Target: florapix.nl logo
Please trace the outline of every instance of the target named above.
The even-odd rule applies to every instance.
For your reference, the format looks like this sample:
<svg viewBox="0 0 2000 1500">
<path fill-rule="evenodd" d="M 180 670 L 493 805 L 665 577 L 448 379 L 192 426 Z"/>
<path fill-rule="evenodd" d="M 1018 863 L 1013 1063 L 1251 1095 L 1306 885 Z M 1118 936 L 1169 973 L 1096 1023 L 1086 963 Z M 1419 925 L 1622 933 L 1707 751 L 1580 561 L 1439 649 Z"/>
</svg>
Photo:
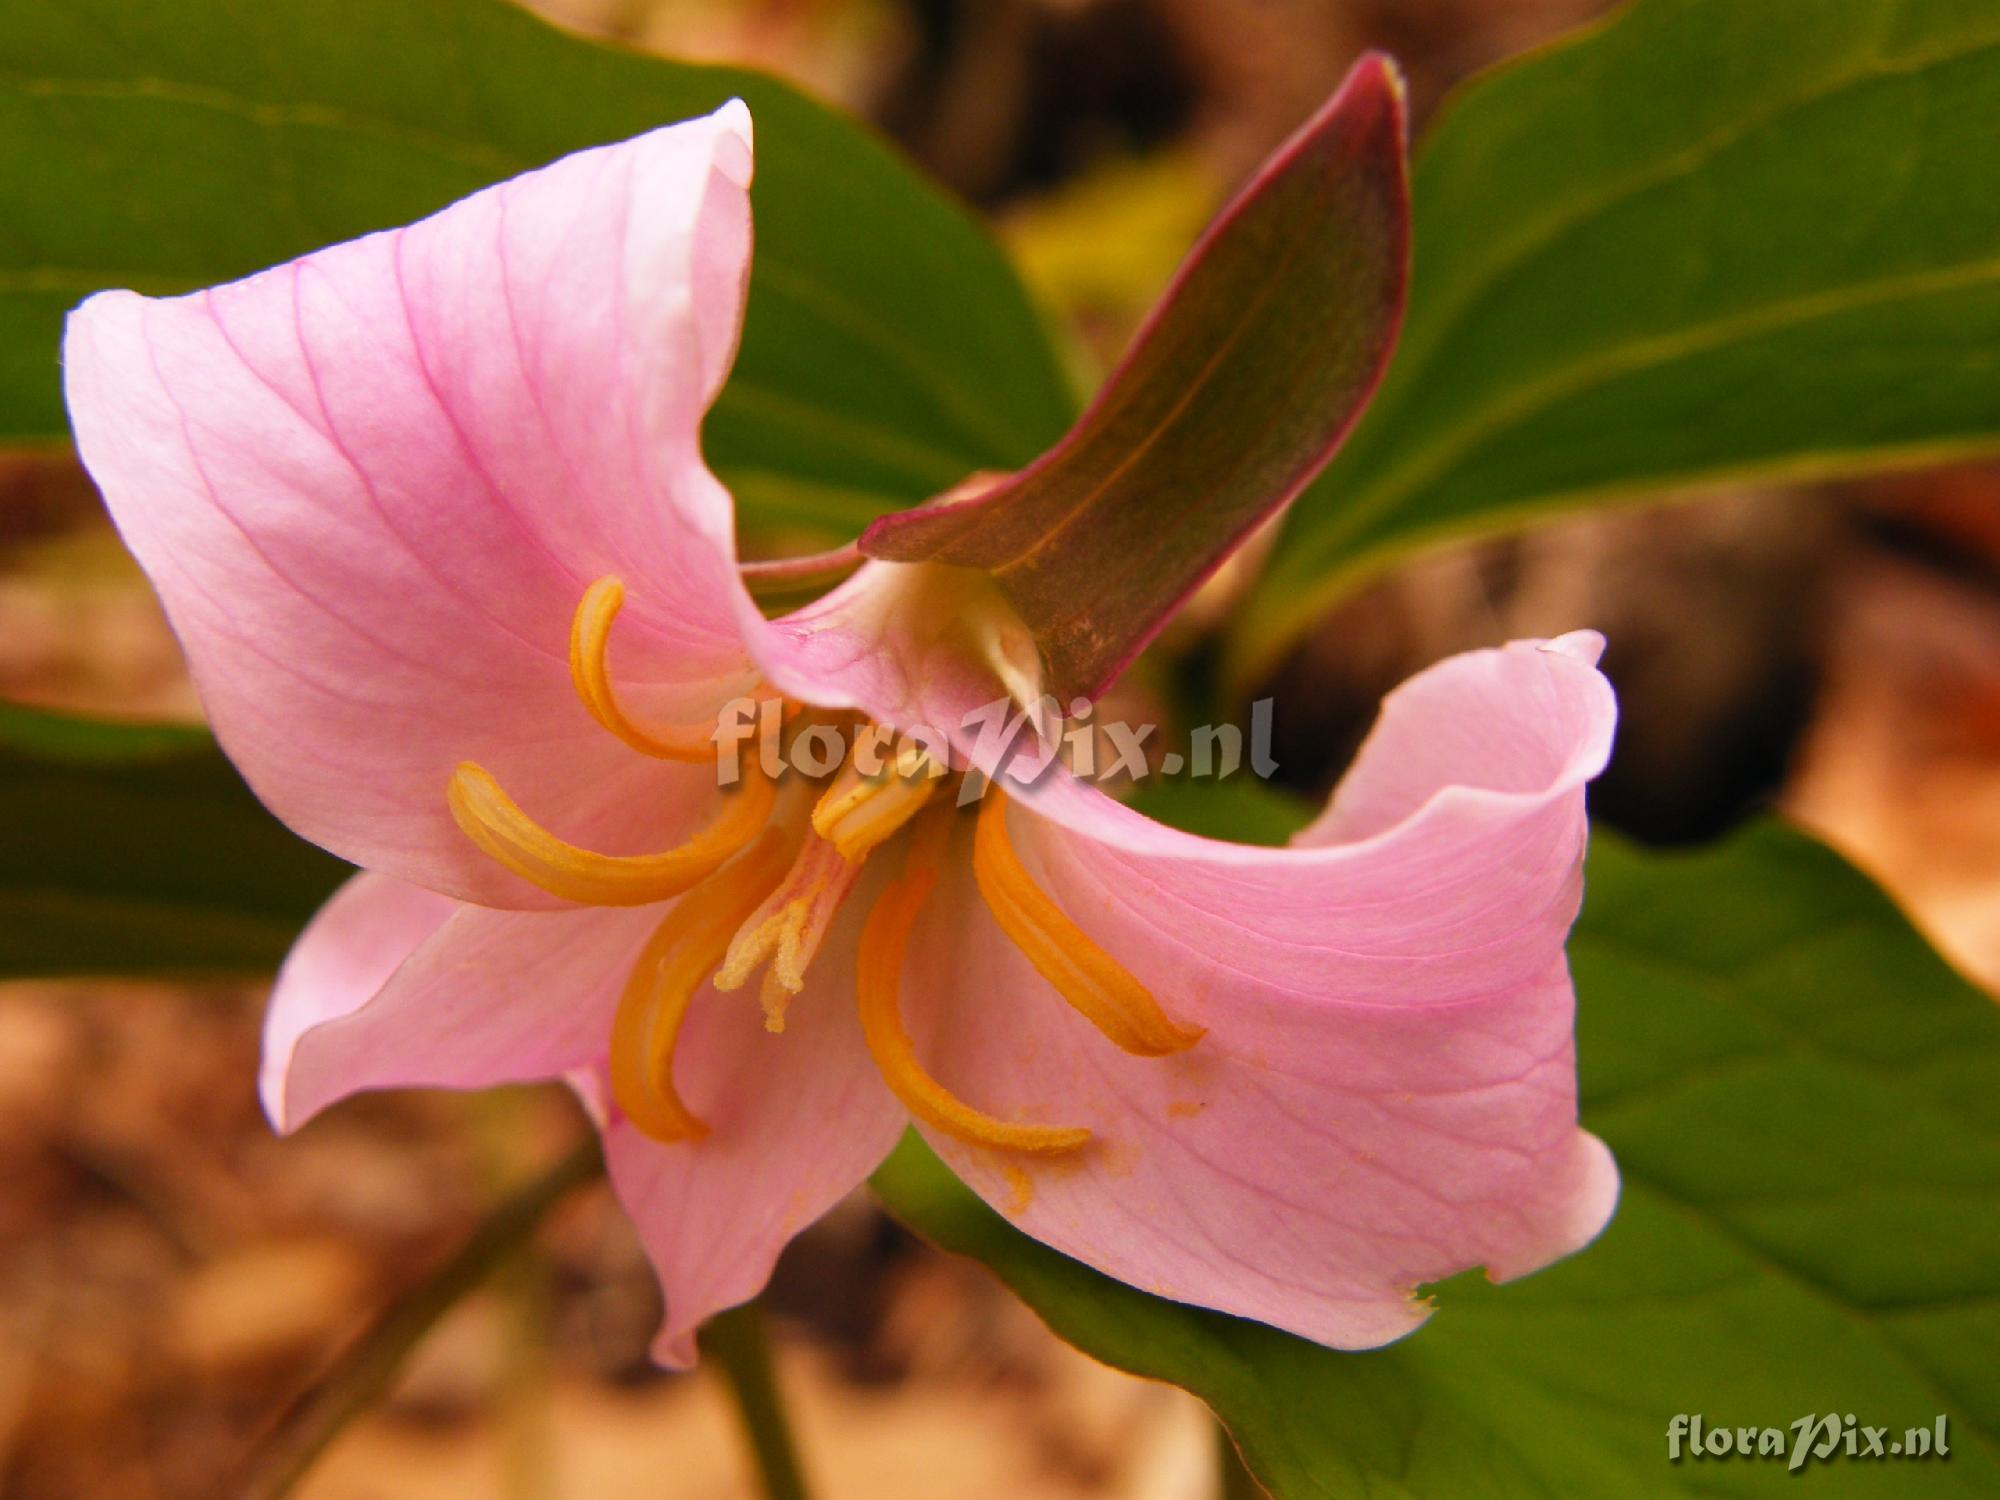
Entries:
<svg viewBox="0 0 2000 1500">
<path fill-rule="evenodd" d="M 1852 1413 L 1807 1414 L 1783 1426 L 1714 1424 L 1702 1414 L 1678 1413 L 1670 1421 L 1666 1434 L 1668 1461 L 1777 1460 L 1797 1474 L 1810 1464 L 1843 1460 L 1874 1461 L 1944 1460 L 1950 1457 L 1948 1417 L 1938 1413 L 1926 1425 L 1897 1428 L 1865 1424 Z"/>
<path fill-rule="evenodd" d="M 1012 699 L 996 699 L 967 712 L 952 729 L 922 722 L 893 729 L 851 713 L 801 709 L 774 697 L 739 697 L 722 706 L 713 732 L 719 785 L 735 786 L 753 758 L 760 773 L 776 782 L 794 774 L 818 780 L 846 767 L 867 780 L 941 778 L 957 770 L 1005 765 L 1010 781 L 1031 787 L 1059 764 L 1082 780 L 1106 784 L 1139 782 L 1155 776 L 1223 780 L 1245 771 L 1263 780 L 1274 775 L 1272 699 L 1251 703 L 1248 727 L 1230 723 L 1197 725 L 1186 734 L 1183 749 L 1170 746 L 1158 724 L 1099 716 L 1090 700 L 1076 699 L 1066 709 L 1049 697 L 1024 707 Z M 978 800 L 987 782 L 974 771 L 963 778 L 957 795 L 961 806 Z"/>
</svg>

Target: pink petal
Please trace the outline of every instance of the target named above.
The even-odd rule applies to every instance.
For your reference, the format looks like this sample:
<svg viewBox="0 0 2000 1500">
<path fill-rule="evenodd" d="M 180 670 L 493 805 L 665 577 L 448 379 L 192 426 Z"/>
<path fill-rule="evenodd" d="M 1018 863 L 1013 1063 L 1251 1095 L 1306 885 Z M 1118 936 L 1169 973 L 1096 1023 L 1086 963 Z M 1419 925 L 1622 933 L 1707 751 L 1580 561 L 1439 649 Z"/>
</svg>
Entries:
<svg viewBox="0 0 2000 1500">
<path fill-rule="evenodd" d="M 280 1132 L 292 1128 L 286 1105 L 286 1081 L 298 1041 L 313 1029 L 353 1014 L 379 991 L 400 965 L 450 918 L 460 903 L 387 877 L 364 873 L 351 877 L 317 913 L 291 949 L 279 973 L 266 1011 L 259 1087 L 266 1114 Z"/>
<path fill-rule="evenodd" d="M 826 596 L 774 621 L 763 621 L 745 594 L 742 610 L 743 638 L 769 681 L 790 696 L 828 708 L 856 708 L 878 723 L 904 728 L 928 726 L 946 737 L 960 764 L 974 764 L 981 737 L 965 728 L 983 707 L 1006 700 L 1009 692 L 988 661 L 970 646 L 945 613 L 959 600 L 942 593 L 920 604 L 914 586 L 937 566 L 870 560 Z"/>
<path fill-rule="evenodd" d="M 267 1016 L 261 1089 L 267 1113 L 278 1130 L 290 1131 L 336 1100 L 359 1091 L 403 1087 L 471 1088 L 560 1077 L 603 1058 L 618 997 L 642 946 L 660 919 L 661 908 L 609 908 L 538 912 L 501 911 L 466 905 L 383 875 L 362 874 L 343 887 L 307 928 L 280 972 Z"/>
<path fill-rule="evenodd" d="M 862 1181 L 895 1144 L 907 1117 L 879 1079 L 859 1033 L 854 990 L 856 940 L 866 900 L 857 898 L 834 925 L 790 1008 L 784 1033 L 767 1032 L 754 989 L 724 994 L 705 987 L 694 999 L 678 1043 L 674 1080 L 688 1107 L 712 1128 L 699 1143 L 663 1144 L 644 1136 L 614 1112 L 604 1134 L 612 1185 L 639 1230 L 662 1286 L 667 1311 L 653 1353 L 664 1364 L 684 1368 L 695 1360 L 694 1332 L 709 1315 L 757 1295 L 786 1243 Z"/>
<path fill-rule="evenodd" d="M 615 572 L 629 587 L 613 656 L 637 709 L 690 718 L 740 687 L 749 668 L 737 633 L 730 500 L 700 461 L 698 424 L 732 360 L 749 258 L 749 116 L 735 103 L 712 116 L 568 158 L 469 198 L 418 224 L 339 246 L 216 290 L 163 301 L 105 292 L 73 313 L 65 344 L 67 393 L 81 451 L 128 543 L 160 589 L 221 740 L 262 798 L 299 831 L 350 859 L 459 896 L 501 903 L 539 899 L 468 845 L 445 809 L 445 778 L 460 759 L 481 761 L 534 814 L 577 842 L 636 839 L 631 810 L 662 795 L 660 773 L 594 725 L 574 696 L 565 662 L 570 615 L 590 581 Z"/>
<path fill-rule="evenodd" d="M 1605 648 L 1602 635 L 1586 629 L 1544 643 L 1518 642 L 1499 650 L 1469 652 L 1444 660 L 1405 682 L 1387 696 L 1366 745 L 1320 817 L 1292 840 L 1296 846 L 1317 846 L 1353 842 L 1375 835 L 1406 819 L 1442 788 L 1455 787 L 1453 798 L 1488 793 L 1537 796 L 1555 781 L 1596 775 L 1608 758 L 1616 711 L 1601 675 L 1573 669 L 1569 660 L 1594 668 Z"/>
<path fill-rule="evenodd" d="M 932 1142 L 968 1182 L 1029 1232 L 1107 1272 L 1163 1295 L 1252 1317 L 1340 1347 L 1370 1347 L 1406 1333 L 1429 1313 L 1412 1289 L 1477 1265 L 1505 1280 L 1577 1249 L 1603 1226 L 1616 1200 L 1617 1172 L 1602 1145 L 1577 1127 L 1570 982 L 1562 948 L 1580 899 L 1584 783 L 1604 762 L 1616 708 L 1586 638 L 1457 657 L 1399 691 L 1311 846 L 1275 851 L 1217 844 L 1160 827 L 1074 783 L 1055 782 L 1010 821 L 1023 862 L 1076 922 L 1152 989 L 1172 1019 L 1209 1028 L 1192 1050 L 1161 1060 L 1120 1053 L 1070 1010 L 1003 939 L 963 873 L 926 916 L 906 983 L 930 1003 L 928 1054 L 945 1084 L 999 1115 L 1092 1127 L 1097 1139 L 1076 1158 L 1010 1159 L 932 1133 Z"/>
</svg>

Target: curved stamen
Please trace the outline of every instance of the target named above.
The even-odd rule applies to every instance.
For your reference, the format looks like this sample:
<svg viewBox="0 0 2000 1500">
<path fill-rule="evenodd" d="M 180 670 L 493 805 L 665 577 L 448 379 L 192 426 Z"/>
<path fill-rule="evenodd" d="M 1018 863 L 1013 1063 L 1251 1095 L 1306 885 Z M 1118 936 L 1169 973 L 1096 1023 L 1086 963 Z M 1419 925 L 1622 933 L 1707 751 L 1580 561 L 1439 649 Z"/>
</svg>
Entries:
<svg viewBox="0 0 2000 1500">
<path fill-rule="evenodd" d="M 615 575 L 598 579 L 585 591 L 572 619 L 569 653 L 571 674 L 578 695 L 597 722 L 629 746 L 657 758 L 694 763 L 708 763 L 716 758 L 715 727 L 712 723 L 644 729 L 627 716 L 618 703 L 608 670 L 609 633 L 624 601 L 624 586 Z"/>
<path fill-rule="evenodd" d="M 946 769 L 914 741 L 900 740 L 886 757 L 891 736 L 878 726 L 869 725 L 857 731 L 849 758 L 813 808 L 812 820 L 815 831 L 831 842 L 845 859 L 857 862 L 903 827 L 929 800 Z M 873 775 L 861 770 L 864 745 L 881 763 Z"/>
<path fill-rule="evenodd" d="M 681 894 L 715 871 L 756 836 L 771 812 L 776 790 L 753 761 L 748 761 L 741 787 L 727 798 L 714 821 L 682 845 L 660 854 L 612 857 L 563 842 L 527 816 L 487 771 L 473 762 L 460 763 L 450 779 L 447 796 L 452 815 L 469 838 L 498 863 L 551 894 L 587 905 L 624 906 L 652 904 Z"/>
<path fill-rule="evenodd" d="M 903 874 L 883 891 L 869 915 L 860 938 L 857 983 L 860 1018 L 865 1040 L 886 1084 L 916 1119 L 969 1143 L 1002 1149 L 1052 1155 L 1076 1151 L 1088 1142 L 1091 1133 L 1087 1128 L 1044 1126 L 1005 1121 L 978 1110 L 945 1089 L 919 1064 L 899 1010 L 899 980 L 912 929 L 936 882 L 940 859 L 952 828 L 953 809 L 943 804 L 927 813 L 914 833 Z"/>
<path fill-rule="evenodd" d="M 644 1134 L 666 1143 L 702 1138 L 709 1127 L 685 1106 L 672 1081 L 675 1046 L 692 997 L 724 952 L 735 929 L 781 879 L 791 856 L 787 832 L 770 827 L 748 851 L 674 906 L 644 947 L 625 986 L 611 1030 L 609 1068 L 613 1096 L 623 1112 Z"/>
<path fill-rule="evenodd" d="M 1146 988 L 1071 921 L 1026 871 L 1011 843 L 1006 826 L 1006 797 L 997 784 L 990 787 L 978 813 L 973 861 L 974 875 L 983 898 L 1004 933 L 1064 999 L 1118 1047 L 1137 1056 L 1156 1057 L 1187 1050 L 1205 1035 L 1205 1028 L 1182 1027 L 1169 1019 Z"/>
</svg>

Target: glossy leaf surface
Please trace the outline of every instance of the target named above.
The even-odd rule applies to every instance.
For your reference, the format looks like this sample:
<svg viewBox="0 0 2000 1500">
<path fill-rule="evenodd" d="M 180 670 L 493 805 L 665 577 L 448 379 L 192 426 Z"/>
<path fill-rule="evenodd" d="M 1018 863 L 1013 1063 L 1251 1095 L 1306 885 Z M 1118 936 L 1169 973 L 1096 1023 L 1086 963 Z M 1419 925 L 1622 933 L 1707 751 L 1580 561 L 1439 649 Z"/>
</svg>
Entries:
<svg viewBox="0 0 2000 1500">
<path fill-rule="evenodd" d="M 1749 479 L 1793 479 L 1942 461 L 2000 446 L 2000 199 L 1989 188 L 2000 149 L 2000 7 L 1958 0 L 1640 0 L 1606 24 L 1510 63 L 1464 87 L 1420 145 L 1414 177 L 1414 260 L 1408 323 L 1381 392 L 1343 452 L 1290 512 L 1267 576 L 1236 624 L 1238 679 L 1267 663 L 1342 590 L 1418 544 L 1521 526 L 1555 511 Z"/>
</svg>

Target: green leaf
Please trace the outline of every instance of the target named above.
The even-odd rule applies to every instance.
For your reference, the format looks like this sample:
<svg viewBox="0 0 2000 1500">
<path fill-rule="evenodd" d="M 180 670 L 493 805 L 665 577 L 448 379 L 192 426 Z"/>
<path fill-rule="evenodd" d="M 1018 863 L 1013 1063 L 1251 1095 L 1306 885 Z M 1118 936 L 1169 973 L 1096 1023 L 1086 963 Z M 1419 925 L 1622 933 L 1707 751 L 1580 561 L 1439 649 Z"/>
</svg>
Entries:
<svg viewBox="0 0 2000 1500">
<path fill-rule="evenodd" d="M 114 285 L 163 294 L 233 278 L 324 244 L 418 218 L 480 187 L 586 146 L 622 139 L 743 96 L 755 115 L 757 245 L 747 328 L 736 370 L 705 431 L 710 460 L 742 494 L 748 518 L 809 519 L 851 532 L 877 513 L 939 493 L 975 469 L 1019 466 L 1061 433 L 1072 408 L 1046 337 L 1005 260 L 975 224 L 864 131 L 771 78 L 738 70 L 670 63 L 575 38 L 494 0 L 184 0 L 9 6 L 0 29 L 0 442 L 51 441 L 64 436 L 56 357 L 62 314 L 91 290 Z"/>
<path fill-rule="evenodd" d="M 1110 1364 L 1186 1386 L 1210 1402 L 1232 1429 L 1251 1468 L 1279 1500 L 1357 1495 L 1408 1497 L 1799 1494 L 1782 1461 L 1667 1461 L 1666 1431 L 1676 1413 L 1701 1414 L 1711 1426 L 1783 1426 L 1811 1413 L 1836 1412 L 1901 1433 L 1948 1415 L 1949 1462 L 1835 1460 L 1805 1483 L 1814 1494 L 1985 1495 L 2000 1486 L 2000 1132 L 2000 1010 L 1951 972 L 1872 885 L 1820 846 L 1772 824 L 1695 855 L 1647 856 L 1599 836 L 1591 856 L 1588 904 L 1571 946 L 1579 987 L 1585 1119 L 1618 1153 L 1625 1186 L 1617 1218 L 1599 1243 L 1552 1269 L 1502 1288 L 1468 1275 L 1442 1286 L 1435 1320 L 1400 1344 L 1372 1353 L 1336 1353 L 1254 1324 L 1160 1300 L 1106 1279 L 1024 1237 L 955 1182 L 912 1136 L 875 1178 L 890 1208 L 934 1241 L 985 1261 L 1064 1337 Z"/>
<path fill-rule="evenodd" d="M 274 968 L 307 918 L 349 872 L 341 862 L 296 838 L 260 806 L 202 729 L 110 724 L 0 705 L 0 979 L 73 975 L 267 974 Z"/>
<path fill-rule="evenodd" d="M 1447 110 L 1420 152 L 1414 179 L 1414 272 L 1405 335 L 1377 400 L 1340 457 L 1293 508 L 1270 570 L 1234 641 L 1241 673 L 1267 662 L 1339 592 L 1414 544 L 1508 527 L 1555 509 L 1753 478 L 1804 478 L 1946 460 L 2000 446 L 2000 199 L 1987 189 L 2000 148 L 2000 7 L 1957 0 L 1640 0 L 1615 20 L 1474 81 Z"/>
<path fill-rule="evenodd" d="M 1033 633 L 1057 700 L 1100 693 L 1185 598 L 1255 526 L 1296 495 L 1329 459 L 1379 380 L 1402 314 L 1409 248 L 1403 86 L 1386 57 L 1364 57 L 1328 104 L 1270 159 L 1204 235 L 1120 363 L 1071 433 L 1033 465 L 932 507 L 883 518 L 862 535 L 861 551 L 885 559 L 944 563 L 987 571 Z"/>
</svg>

